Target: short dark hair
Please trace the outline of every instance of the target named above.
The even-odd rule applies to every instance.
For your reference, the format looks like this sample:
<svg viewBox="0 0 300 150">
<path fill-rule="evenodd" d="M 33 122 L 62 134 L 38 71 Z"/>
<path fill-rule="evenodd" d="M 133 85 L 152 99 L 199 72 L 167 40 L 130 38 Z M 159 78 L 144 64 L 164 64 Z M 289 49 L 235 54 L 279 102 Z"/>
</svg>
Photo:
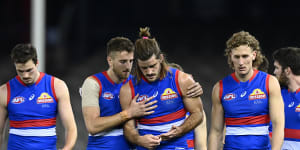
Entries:
<svg viewBox="0 0 300 150">
<path fill-rule="evenodd" d="M 284 48 L 277 49 L 274 53 L 273 51 L 273 57 L 274 61 L 278 61 L 278 62 L 282 67 L 282 69 L 284 69 L 288 67 L 290 67 L 294 75 L 300 75 L 300 48 L 294 47 L 286 47 Z"/>
<path fill-rule="evenodd" d="M 107 44 L 107 56 L 111 55 L 112 52 L 122 52 L 120 51 L 134 52 L 135 48 L 135 47 L 132 41 L 125 37 L 115 37 L 111 39 Z"/>
<path fill-rule="evenodd" d="M 36 49 L 33 45 L 28 43 L 27 44 L 21 43 L 23 44 L 18 44 L 12 49 L 11 54 L 11 58 L 14 63 L 25 63 L 30 60 L 33 60 L 34 64 L 37 64 L 37 53 Z"/>
</svg>

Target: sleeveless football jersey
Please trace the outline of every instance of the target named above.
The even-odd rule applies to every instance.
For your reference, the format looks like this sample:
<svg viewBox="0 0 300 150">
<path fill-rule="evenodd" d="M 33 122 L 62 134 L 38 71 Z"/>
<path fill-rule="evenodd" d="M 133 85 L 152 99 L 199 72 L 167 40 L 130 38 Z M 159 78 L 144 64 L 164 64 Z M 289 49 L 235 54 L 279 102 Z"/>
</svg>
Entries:
<svg viewBox="0 0 300 150">
<path fill-rule="evenodd" d="M 57 104 L 57 100 L 54 89 L 54 77 L 47 74 L 41 72 L 39 78 L 35 84 L 31 85 L 25 85 L 21 80 L 19 75 L 12 79 L 6 84 L 8 93 L 7 102 L 7 107 L 8 115 L 10 122 L 10 126 L 8 143 L 7 150 L 13 150 L 27 149 L 34 150 L 40 149 L 47 150 L 56 150 L 56 126 Z"/>
<path fill-rule="evenodd" d="M 256 70 L 254 70 L 253 76 L 246 82 L 240 82 L 237 78 L 234 73 L 226 77 L 219 82 L 220 86 L 220 99 L 224 109 L 224 113 L 226 128 L 226 133 L 224 149 L 258 149 L 262 150 L 266 149 L 270 149 L 269 133 L 268 129 L 270 120 L 269 115 L 269 95 L 268 97 L 269 89 L 269 75 L 263 72 Z"/>
<path fill-rule="evenodd" d="M 99 73 L 92 76 L 98 83 L 100 88 L 99 95 L 99 96 L 100 117 L 111 116 L 121 112 L 122 111 L 121 106 L 119 100 L 119 95 L 121 86 L 128 81 L 128 79 L 122 83 L 118 84 L 114 83 L 108 75 L 106 71 L 105 72 Z M 97 150 L 101 149 L 110 150 L 125 150 L 130 148 L 129 144 L 128 143 L 123 134 L 123 130 L 122 125 L 120 125 L 108 131 L 102 132 L 95 135 L 89 135 L 87 150 Z"/>
<path fill-rule="evenodd" d="M 300 149 L 300 89 L 299 89 L 295 92 L 290 92 L 287 88 L 283 88 L 281 91 L 285 106 L 285 125 L 284 136 L 284 140 L 282 148 L 283 150 L 287 149 L 288 150 L 295 150 Z"/>
<path fill-rule="evenodd" d="M 178 79 L 178 75 L 179 71 L 173 68 L 170 68 L 169 71 L 164 79 L 153 82 L 149 82 L 144 78 L 137 84 L 135 79 L 130 80 L 129 83 L 131 87 L 132 93 L 133 96 L 139 94 L 137 101 L 142 101 L 152 96 L 156 97 L 151 100 L 152 101 L 157 100 L 158 107 L 153 110 L 155 111 L 153 114 L 145 116 L 137 120 L 137 126 L 140 135 L 150 134 L 155 135 L 159 135 L 167 132 L 171 129 L 172 125 L 180 126 L 184 122 L 186 118 L 186 111 L 183 102 L 181 92 L 179 88 Z M 157 150 L 168 149 L 194 149 L 193 131 L 190 132 L 181 137 L 177 138 L 167 141 L 162 141 L 159 146 L 156 147 Z M 138 150 L 146 148 L 141 147 L 137 147 Z"/>
</svg>

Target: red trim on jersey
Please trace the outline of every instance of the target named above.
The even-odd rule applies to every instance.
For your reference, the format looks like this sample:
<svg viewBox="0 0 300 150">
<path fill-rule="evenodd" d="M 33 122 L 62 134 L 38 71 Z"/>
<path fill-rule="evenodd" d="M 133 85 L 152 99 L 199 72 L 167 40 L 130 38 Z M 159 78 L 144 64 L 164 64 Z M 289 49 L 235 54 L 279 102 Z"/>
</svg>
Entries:
<svg viewBox="0 0 300 150">
<path fill-rule="evenodd" d="M 240 82 L 236 76 L 234 71 L 231 75 L 234 80 L 238 83 L 240 83 Z"/>
<path fill-rule="evenodd" d="M 220 102 L 222 100 L 223 88 L 223 81 L 221 79 L 219 82 L 219 96 Z"/>
<path fill-rule="evenodd" d="M 45 75 L 45 73 L 41 72 L 40 71 L 40 75 L 38 79 L 35 84 L 36 86 L 38 84 Z"/>
<path fill-rule="evenodd" d="M 175 80 L 176 86 L 180 96 L 182 96 L 182 93 L 180 88 L 178 78 L 179 80 L 179 70 L 176 70 L 175 76 Z"/>
<path fill-rule="evenodd" d="M 90 77 L 94 78 L 96 80 L 99 86 L 99 98 L 101 96 L 102 90 L 102 85 L 100 80 L 94 75 Z"/>
<path fill-rule="evenodd" d="M 16 128 L 33 127 L 46 127 L 56 125 L 56 117 L 48 119 L 40 119 L 32 120 L 16 121 L 12 121 L 11 119 L 10 123 L 10 126 Z"/>
<path fill-rule="evenodd" d="M 183 107 L 183 109 L 179 110 L 176 112 L 171 113 L 166 115 L 153 118 L 149 119 L 139 119 L 139 123 L 144 124 L 153 124 L 166 122 L 178 119 L 184 117 L 186 115 L 186 111 Z"/>
<path fill-rule="evenodd" d="M 150 83 L 144 76 L 145 75 L 141 75 L 141 80 L 142 78 L 145 82 Z"/>
<path fill-rule="evenodd" d="M 269 94 L 269 81 L 270 75 L 268 74 L 266 78 L 266 85 L 265 83 L 267 92 L 268 96 Z"/>
<path fill-rule="evenodd" d="M 298 129 L 291 129 L 285 128 L 284 131 L 284 137 L 287 138 L 300 139 L 300 130 Z"/>
<path fill-rule="evenodd" d="M 21 79 L 20 76 L 17 75 L 16 78 L 23 86 L 27 86 L 26 85 Z"/>
<path fill-rule="evenodd" d="M 258 73 L 259 71 L 255 69 L 253 71 L 253 75 L 252 76 L 249 80 L 249 83 L 253 80 Z"/>
<path fill-rule="evenodd" d="M 269 132 L 269 137 L 272 138 L 272 132 Z"/>
<path fill-rule="evenodd" d="M 296 94 L 298 94 L 300 92 L 300 88 L 296 90 Z"/>
<path fill-rule="evenodd" d="M 57 103 L 58 100 L 56 96 L 55 87 L 54 86 L 54 82 L 55 78 L 53 77 L 51 77 L 51 87 L 54 98 L 56 101 Z"/>
<path fill-rule="evenodd" d="M 226 125 L 249 125 L 262 124 L 266 124 L 270 122 L 270 120 L 269 115 L 261 115 L 257 116 L 253 116 L 237 118 L 225 118 L 225 121 Z"/>
<path fill-rule="evenodd" d="M 6 84 L 7 92 L 7 106 L 9 104 L 11 93 L 10 85 L 8 81 Z"/>
<path fill-rule="evenodd" d="M 109 82 L 112 82 L 110 83 L 114 85 L 115 84 L 113 80 L 111 79 L 107 73 L 107 71 L 103 71 L 105 72 L 102 72 L 105 77 L 106 77 Z"/>
<path fill-rule="evenodd" d="M 135 97 L 135 92 L 134 87 L 132 81 L 133 80 L 129 80 L 129 83 L 131 91 L 132 99 Z"/>
<path fill-rule="evenodd" d="M 191 140 L 187 140 L 188 149 L 189 148 L 194 148 L 194 140 L 193 139 Z"/>
</svg>

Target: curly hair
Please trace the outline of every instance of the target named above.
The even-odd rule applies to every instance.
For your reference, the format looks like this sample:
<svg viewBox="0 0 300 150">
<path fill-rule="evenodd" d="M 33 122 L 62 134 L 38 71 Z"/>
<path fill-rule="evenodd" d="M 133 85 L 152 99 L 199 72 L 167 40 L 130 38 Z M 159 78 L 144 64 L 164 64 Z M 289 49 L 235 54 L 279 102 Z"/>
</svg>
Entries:
<svg viewBox="0 0 300 150">
<path fill-rule="evenodd" d="M 230 56 L 232 49 L 236 48 L 242 45 L 246 45 L 250 47 L 253 51 L 256 51 L 256 57 L 254 61 L 253 62 L 252 66 L 260 66 L 260 65 L 263 61 L 263 56 L 261 52 L 261 49 L 259 45 L 259 41 L 252 35 L 248 32 L 244 31 L 240 31 L 240 32 L 235 33 L 228 39 L 226 43 L 225 56 L 227 56 L 228 60 L 227 60 L 230 67 L 233 69 L 233 63 Z"/>
</svg>

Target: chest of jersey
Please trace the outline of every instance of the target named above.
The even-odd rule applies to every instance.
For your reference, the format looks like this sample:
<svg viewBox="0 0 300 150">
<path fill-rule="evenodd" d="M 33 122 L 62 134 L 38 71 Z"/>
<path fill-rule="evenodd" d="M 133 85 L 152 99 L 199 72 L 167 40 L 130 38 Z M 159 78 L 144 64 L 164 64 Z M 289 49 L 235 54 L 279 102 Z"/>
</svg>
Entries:
<svg viewBox="0 0 300 150">
<path fill-rule="evenodd" d="M 51 77 L 47 75 L 45 75 L 38 84 L 31 85 L 29 86 L 25 86 L 23 85 L 15 79 L 11 80 L 10 83 L 10 99 L 7 107 L 10 120 L 26 120 L 39 119 L 52 118 L 56 117 L 57 111 L 57 101 L 56 101 L 52 91 L 51 84 Z"/>
<path fill-rule="evenodd" d="M 285 124 L 286 128 L 296 129 L 300 129 L 300 93 L 294 92 L 290 92 L 286 89 L 283 89 L 282 91 L 282 95 L 285 105 Z"/>
<path fill-rule="evenodd" d="M 269 107 L 268 98 L 268 92 L 266 88 L 266 80 L 265 76 L 261 74 L 257 74 L 254 78 L 253 80 L 245 82 L 237 82 L 233 79 L 230 77 L 225 78 L 223 81 L 223 90 L 222 99 L 221 99 L 225 114 L 225 117 L 234 118 L 240 117 L 255 116 L 259 115 L 268 114 Z"/>
</svg>

